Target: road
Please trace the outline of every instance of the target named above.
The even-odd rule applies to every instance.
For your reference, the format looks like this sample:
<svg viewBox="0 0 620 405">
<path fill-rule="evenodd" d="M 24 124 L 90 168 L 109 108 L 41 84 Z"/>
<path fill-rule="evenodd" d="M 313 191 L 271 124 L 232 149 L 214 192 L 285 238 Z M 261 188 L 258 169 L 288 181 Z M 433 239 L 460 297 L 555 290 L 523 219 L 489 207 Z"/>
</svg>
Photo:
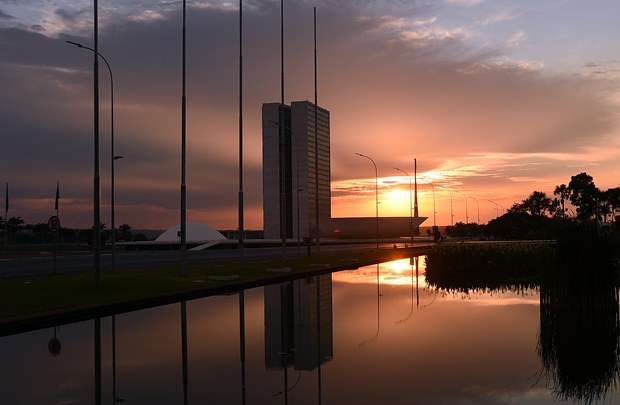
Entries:
<svg viewBox="0 0 620 405">
<path fill-rule="evenodd" d="M 116 252 L 116 269 L 145 269 L 166 266 L 176 266 L 179 262 L 179 251 L 134 251 L 130 252 Z M 53 263 L 51 255 L 42 257 L 14 258 L 0 259 L 0 278 L 27 276 L 49 274 L 53 273 Z M 214 249 L 196 252 L 187 251 L 187 264 L 213 264 L 238 259 L 240 252 L 236 249 Z M 93 255 L 66 255 L 57 257 L 57 268 L 59 273 L 66 273 L 93 270 Z M 282 247 L 267 247 L 265 248 L 245 248 L 245 257 L 249 259 L 282 257 Z M 321 252 L 348 251 L 362 250 L 375 248 L 375 243 L 368 244 L 332 245 L 321 246 Z M 291 257 L 306 254 L 306 248 L 286 247 L 286 256 Z M 111 254 L 107 253 L 102 255 L 102 266 L 104 272 L 111 269 Z M 390 243 L 379 246 L 384 249 L 394 249 L 394 244 Z M 432 243 L 415 243 L 416 247 L 432 246 Z M 402 243 L 396 247 L 405 247 Z"/>
</svg>

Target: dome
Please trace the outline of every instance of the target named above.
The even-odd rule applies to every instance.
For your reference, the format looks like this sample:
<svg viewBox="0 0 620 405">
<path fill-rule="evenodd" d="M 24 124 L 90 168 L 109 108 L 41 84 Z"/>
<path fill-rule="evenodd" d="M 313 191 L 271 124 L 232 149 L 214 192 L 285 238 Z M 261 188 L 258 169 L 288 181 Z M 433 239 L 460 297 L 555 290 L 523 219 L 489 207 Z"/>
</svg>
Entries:
<svg viewBox="0 0 620 405">
<path fill-rule="evenodd" d="M 213 229 L 209 225 L 198 223 L 187 223 L 186 230 L 187 238 L 187 242 L 202 242 L 224 240 L 226 239 L 221 233 Z M 180 240 L 179 231 L 180 233 L 180 225 L 176 225 L 163 233 L 154 241 L 159 242 L 169 242 L 178 243 Z"/>
</svg>

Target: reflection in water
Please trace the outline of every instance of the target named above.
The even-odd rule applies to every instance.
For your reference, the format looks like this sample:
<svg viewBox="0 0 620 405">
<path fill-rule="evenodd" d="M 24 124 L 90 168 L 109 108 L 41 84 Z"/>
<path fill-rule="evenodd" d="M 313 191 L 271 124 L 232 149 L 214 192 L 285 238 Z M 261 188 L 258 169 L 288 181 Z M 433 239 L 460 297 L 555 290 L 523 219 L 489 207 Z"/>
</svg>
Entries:
<svg viewBox="0 0 620 405">
<path fill-rule="evenodd" d="M 430 256 L 427 271 L 427 279 L 432 287 L 449 293 L 473 295 L 484 293 L 509 292 L 520 294 L 538 290 L 540 298 L 540 323 L 537 349 L 548 384 L 558 400 L 576 401 L 587 404 L 605 399 L 620 381 L 620 338 L 619 297 L 615 281 L 605 269 L 581 268 L 578 272 L 566 267 L 550 266 L 537 278 L 515 279 L 515 270 L 503 272 L 497 270 L 491 276 L 489 271 L 448 268 L 437 265 L 435 257 Z"/>
<path fill-rule="evenodd" d="M 578 283 L 564 280 L 551 283 L 542 283 L 540 290 L 540 329 L 538 351 L 551 386 L 558 399 L 571 400 L 587 403 L 604 399 L 617 384 L 620 374 L 620 353 L 619 338 L 620 334 L 618 304 L 618 290 L 610 282 L 594 285 L 586 281 Z"/>
<path fill-rule="evenodd" d="M 429 279 L 437 283 L 425 288 L 425 261 L 414 258 L 311 278 L 241 292 L 115 316 L 101 325 L 100 319 L 0 339 L 1 374 L 0 391 L 6 404 L 41 404 L 123 402 L 117 392 L 117 371 L 122 394 L 137 404 L 189 404 L 188 361 L 192 355 L 192 373 L 198 375 L 201 384 L 192 384 L 192 401 L 219 403 L 287 403 L 303 405 L 320 403 L 409 404 L 411 391 L 416 393 L 415 402 L 455 405 L 466 403 L 513 403 L 524 404 L 587 403 L 602 400 L 620 404 L 615 385 L 620 382 L 619 295 L 611 282 L 595 284 L 586 280 L 567 280 L 558 273 L 534 283 L 494 276 L 495 288 L 475 289 L 485 283 L 472 276 L 454 281 L 447 272 L 429 274 Z M 375 344 L 360 348 L 359 341 L 374 335 Z M 192 336 L 192 353 L 188 351 L 189 331 Z M 520 292 L 531 287 L 530 294 L 524 298 Z M 188 309 L 193 322 L 189 330 Z M 413 360 L 424 367 L 411 367 Z M 542 377 L 532 382 L 532 375 Z"/>
<path fill-rule="evenodd" d="M 112 332 L 111 330 L 112 336 L 112 393 L 113 403 L 121 402 L 125 401 L 119 397 L 117 393 L 116 365 L 116 317 L 114 314 L 111 318 Z"/>
<path fill-rule="evenodd" d="M 283 370 L 283 392 L 277 392 L 274 396 L 284 395 L 284 402 L 288 404 L 288 393 L 297 386 L 301 378 L 301 371 L 309 371 L 317 369 L 319 396 L 321 402 L 321 365 L 333 358 L 333 352 L 332 285 L 331 274 L 318 276 L 264 287 L 265 339 L 265 367 L 269 370 Z M 289 387 L 288 374 L 288 369 L 291 365 L 298 372 L 295 381 Z"/>
<path fill-rule="evenodd" d="M 94 358 L 95 372 L 95 404 L 101 405 L 102 401 L 102 380 L 101 382 L 102 374 L 101 351 L 101 321 L 99 317 L 94 320 L 94 346 L 95 352 Z"/>
<path fill-rule="evenodd" d="M 408 321 L 412 316 L 414 312 L 414 290 L 415 292 L 415 307 L 419 309 L 419 290 L 418 277 L 419 279 L 418 262 L 419 258 L 417 257 L 410 258 L 411 270 L 411 298 L 410 311 L 407 316 L 403 319 L 400 320 L 396 323 L 403 323 Z M 415 279 L 415 287 L 414 284 L 414 277 Z"/>
<path fill-rule="evenodd" d="M 267 369 L 278 369 L 293 366 L 295 370 L 302 370 L 307 371 L 314 370 L 318 365 L 330 360 L 333 355 L 332 312 L 332 294 L 331 274 L 279 284 L 264 287 L 265 337 L 265 365 Z"/>
<path fill-rule="evenodd" d="M 58 327 L 54 327 L 53 330 L 53 337 L 49 340 L 48 345 L 48 350 L 51 356 L 56 357 L 60 355 L 62 347 L 61 343 L 57 336 L 58 331 Z"/>
<path fill-rule="evenodd" d="M 246 367 L 245 363 L 246 357 L 245 350 L 246 352 L 245 341 L 245 292 L 241 291 L 238 295 L 239 299 L 239 329 L 240 351 L 241 375 L 241 394 L 242 404 L 245 405 L 246 403 Z"/>
<path fill-rule="evenodd" d="M 412 258 L 405 258 L 379 264 L 379 272 L 380 284 L 383 286 L 410 286 L 411 282 L 410 270 L 413 263 Z M 377 284 L 376 275 L 377 277 L 376 265 L 370 265 L 361 267 L 355 270 L 349 270 L 333 273 L 333 280 L 336 282 L 341 282 L 357 284 Z M 422 274 L 418 277 L 419 288 L 427 287 L 424 274 L 425 262 L 423 257 L 416 257 Z"/>
<path fill-rule="evenodd" d="M 376 330 L 375 335 L 370 338 L 363 341 L 358 345 L 363 346 L 373 341 L 377 340 L 380 334 L 380 296 L 381 298 L 380 289 L 380 268 L 378 263 L 376 266 L 376 321 L 377 319 L 376 326 Z"/>
<path fill-rule="evenodd" d="M 188 348 L 187 325 L 187 306 L 185 301 L 180 302 L 181 316 L 181 343 L 182 365 L 182 374 L 183 396 L 183 401 L 184 405 L 188 405 Z"/>
</svg>

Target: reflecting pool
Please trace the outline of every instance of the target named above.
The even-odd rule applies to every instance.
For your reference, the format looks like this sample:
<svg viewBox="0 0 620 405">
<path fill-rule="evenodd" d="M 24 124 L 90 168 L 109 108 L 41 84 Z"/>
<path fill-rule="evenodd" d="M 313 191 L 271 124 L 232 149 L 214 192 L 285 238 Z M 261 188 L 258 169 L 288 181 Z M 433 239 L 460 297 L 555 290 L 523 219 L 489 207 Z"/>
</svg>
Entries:
<svg viewBox="0 0 620 405">
<path fill-rule="evenodd" d="M 464 291 L 426 284 L 425 257 L 390 262 L 248 290 L 234 294 L 206 298 L 0 338 L 0 390 L 3 404 L 94 404 L 105 403 L 162 404 L 526 404 L 585 403 L 591 402 L 620 403 L 615 387 L 619 371 L 618 320 L 618 296 L 615 288 L 590 294 L 549 285 L 506 286 L 501 288 Z"/>
</svg>

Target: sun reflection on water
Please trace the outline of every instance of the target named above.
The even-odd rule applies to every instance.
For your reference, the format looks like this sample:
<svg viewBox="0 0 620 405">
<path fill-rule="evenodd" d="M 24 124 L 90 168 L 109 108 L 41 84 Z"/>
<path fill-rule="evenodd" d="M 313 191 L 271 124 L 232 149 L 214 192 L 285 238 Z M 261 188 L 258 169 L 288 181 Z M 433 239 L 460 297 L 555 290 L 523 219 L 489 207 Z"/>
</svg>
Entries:
<svg viewBox="0 0 620 405">
<path fill-rule="evenodd" d="M 379 263 L 379 280 L 382 285 L 393 285 L 397 286 L 406 285 L 410 285 L 416 282 L 416 270 L 413 258 L 406 258 L 383 263 Z M 361 267 L 355 270 L 338 272 L 333 274 L 333 281 L 338 282 L 361 284 L 373 284 L 377 282 L 377 265 L 370 265 Z M 426 288 L 425 269 L 426 269 L 424 256 L 417 257 L 418 263 L 418 269 L 417 282 L 420 288 Z"/>
</svg>

